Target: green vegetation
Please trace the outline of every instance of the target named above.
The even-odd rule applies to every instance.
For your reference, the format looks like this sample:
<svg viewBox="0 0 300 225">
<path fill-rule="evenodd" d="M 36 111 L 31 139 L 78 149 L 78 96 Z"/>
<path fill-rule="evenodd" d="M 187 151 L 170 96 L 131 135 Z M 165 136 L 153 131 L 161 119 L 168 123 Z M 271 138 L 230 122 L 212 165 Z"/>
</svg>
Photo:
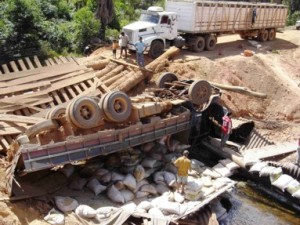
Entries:
<svg viewBox="0 0 300 225">
<path fill-rule="evenodd" d="M 300 20 L 300 1 L 298 0 L 283 0 L 283 4 L 287 5 L 289 8 L 288 16 L 287 20 L 286 25 L 290 26 L 295 24 L 297 20 Z"/>
<path fill-rule="evenodd" d="M 100 39 L 105 40 L 118 37 L 121 27 L 138 18 L 141 9 L 145 9 L 152 5 L 163 5 L 164 0 L 155 1 L 125 0 L 5 0 L 0 1 L 0 63 L 10 60 L 14 58 L 29 56 L 36 54 L 46 56 L 52 56 L 70 54 L 70 53 L 81 54 L 85 46 L 95 40 L 99 43 Z"/>
</svg>

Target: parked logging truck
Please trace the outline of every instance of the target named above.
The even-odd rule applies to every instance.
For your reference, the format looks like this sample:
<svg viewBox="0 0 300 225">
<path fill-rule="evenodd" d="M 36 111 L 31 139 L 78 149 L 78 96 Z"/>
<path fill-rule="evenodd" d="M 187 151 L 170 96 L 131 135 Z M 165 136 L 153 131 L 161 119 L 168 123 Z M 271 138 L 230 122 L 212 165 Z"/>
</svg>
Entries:
<svg viewBox="0 0 300 225">
<path fill-rule="evenodd" d="M 139 21 L 126 25 L 122 30 L 128 35 L 129 41 L 129 49 L 135 50 L 134 43 L 138 41 L 139 37 L 143 37 L 143 41 L 149 46 L 149 53 L 152 58 L 155 58 L 162 54 L 163 50 L 169 46 L 175 46 L 179 48 L 186 47 L 195 52 L 200 52 L 204 50 L 213 50 L 217 42 L 217 37 L 223 34 L 230 33 L 239 33 L 242 39 L 256 38 L 260 41 L 272 41 L 276 36 L 276 32 L 277 28 L 284 27 L 287 15 L 287 7 L 283 5 L 262 3 L 231 2 L 219 1 L 179 0 L 166 0 L 166 12 L 163 8 L 154 6 L 150 7 L 146 10 L 142 11 Z"/>
</svg>

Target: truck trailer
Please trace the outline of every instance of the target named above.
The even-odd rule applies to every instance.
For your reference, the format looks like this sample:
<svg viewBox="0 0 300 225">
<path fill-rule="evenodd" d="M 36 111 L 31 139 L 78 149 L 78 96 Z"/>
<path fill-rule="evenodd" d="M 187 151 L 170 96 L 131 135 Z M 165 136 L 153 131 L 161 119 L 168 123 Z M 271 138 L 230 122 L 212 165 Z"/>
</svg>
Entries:
<svg viewBox="0 0 300 225">
<path fill-rule="evenodd" d="M 217 42 L 217 37 L 223 34 L 240 34 L 242 39 L 250 39 L 255 38 L 262 42 L 275 40 L 277 28 L 284 28 L 288 10 L 286 6 L 278 4 L 238 2 L 216 1 L 184 0 L 166 0 L 165 12 L 162 7 L 151 6 L 147 10 L 142 11 L 139 21 L 126 25 L 123 29 L 129 40 L 128 48 L 135 51 L 135 44 L 141 36 L 148 47 L 149 54 L 152 58 L 156 58 L 161 55 L 164 49 L 170 46 L 175 46 L 179 48 L 186 47 L 194 52 L 200 52 L 204 50 L 213 50 Z"/>
</svg>

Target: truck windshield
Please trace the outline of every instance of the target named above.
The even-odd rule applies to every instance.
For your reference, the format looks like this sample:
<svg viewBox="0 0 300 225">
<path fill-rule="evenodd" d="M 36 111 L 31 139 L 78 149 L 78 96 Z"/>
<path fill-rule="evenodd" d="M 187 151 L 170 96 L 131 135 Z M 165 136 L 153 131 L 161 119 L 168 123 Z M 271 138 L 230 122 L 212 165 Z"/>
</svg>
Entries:
<svg viewBox="0 0 300 225">
<path fill-rule="evenodd" d="M 140 21 L 149 22 L 157 24 L 159 20 L 159 16 L 157 15 L 145 14 L 141 14 L 140 19 Z"/>
</svg>

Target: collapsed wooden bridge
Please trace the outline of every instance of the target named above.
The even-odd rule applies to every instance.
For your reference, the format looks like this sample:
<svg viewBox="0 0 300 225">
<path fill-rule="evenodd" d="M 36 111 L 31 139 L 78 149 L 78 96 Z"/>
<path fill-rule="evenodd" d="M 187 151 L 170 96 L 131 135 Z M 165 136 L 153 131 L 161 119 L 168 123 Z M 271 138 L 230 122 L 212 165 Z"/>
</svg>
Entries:
<svg viewBox="0 0 300 225">
<path fill-rule="evenodd" d="M 134 65 L 115 60 L 108 59 L 100 56 L 89 57 L 88 60 L 77 59 L 72 57 L 58 57 L 47 59 L 43 61 L 36 56 L 29 58 L 19 59 L 0 66 L 0 151 L 6 151 L 17 136 L 27 130 L 31 125 L 44 120 L 44 117 L 49 109 L 66 103 L 75 98 L 83 95 L 100 97 L 104 94 L 113 90 L 129 91 L 142 81 L 152 75 L 152 71 L 158 72 L 163 68 L 162 64 L 170 57 L 179 51 L 177 48 L 171 49 L 148 65 L 146 69 L 141 69 Z"/>
</svg>

